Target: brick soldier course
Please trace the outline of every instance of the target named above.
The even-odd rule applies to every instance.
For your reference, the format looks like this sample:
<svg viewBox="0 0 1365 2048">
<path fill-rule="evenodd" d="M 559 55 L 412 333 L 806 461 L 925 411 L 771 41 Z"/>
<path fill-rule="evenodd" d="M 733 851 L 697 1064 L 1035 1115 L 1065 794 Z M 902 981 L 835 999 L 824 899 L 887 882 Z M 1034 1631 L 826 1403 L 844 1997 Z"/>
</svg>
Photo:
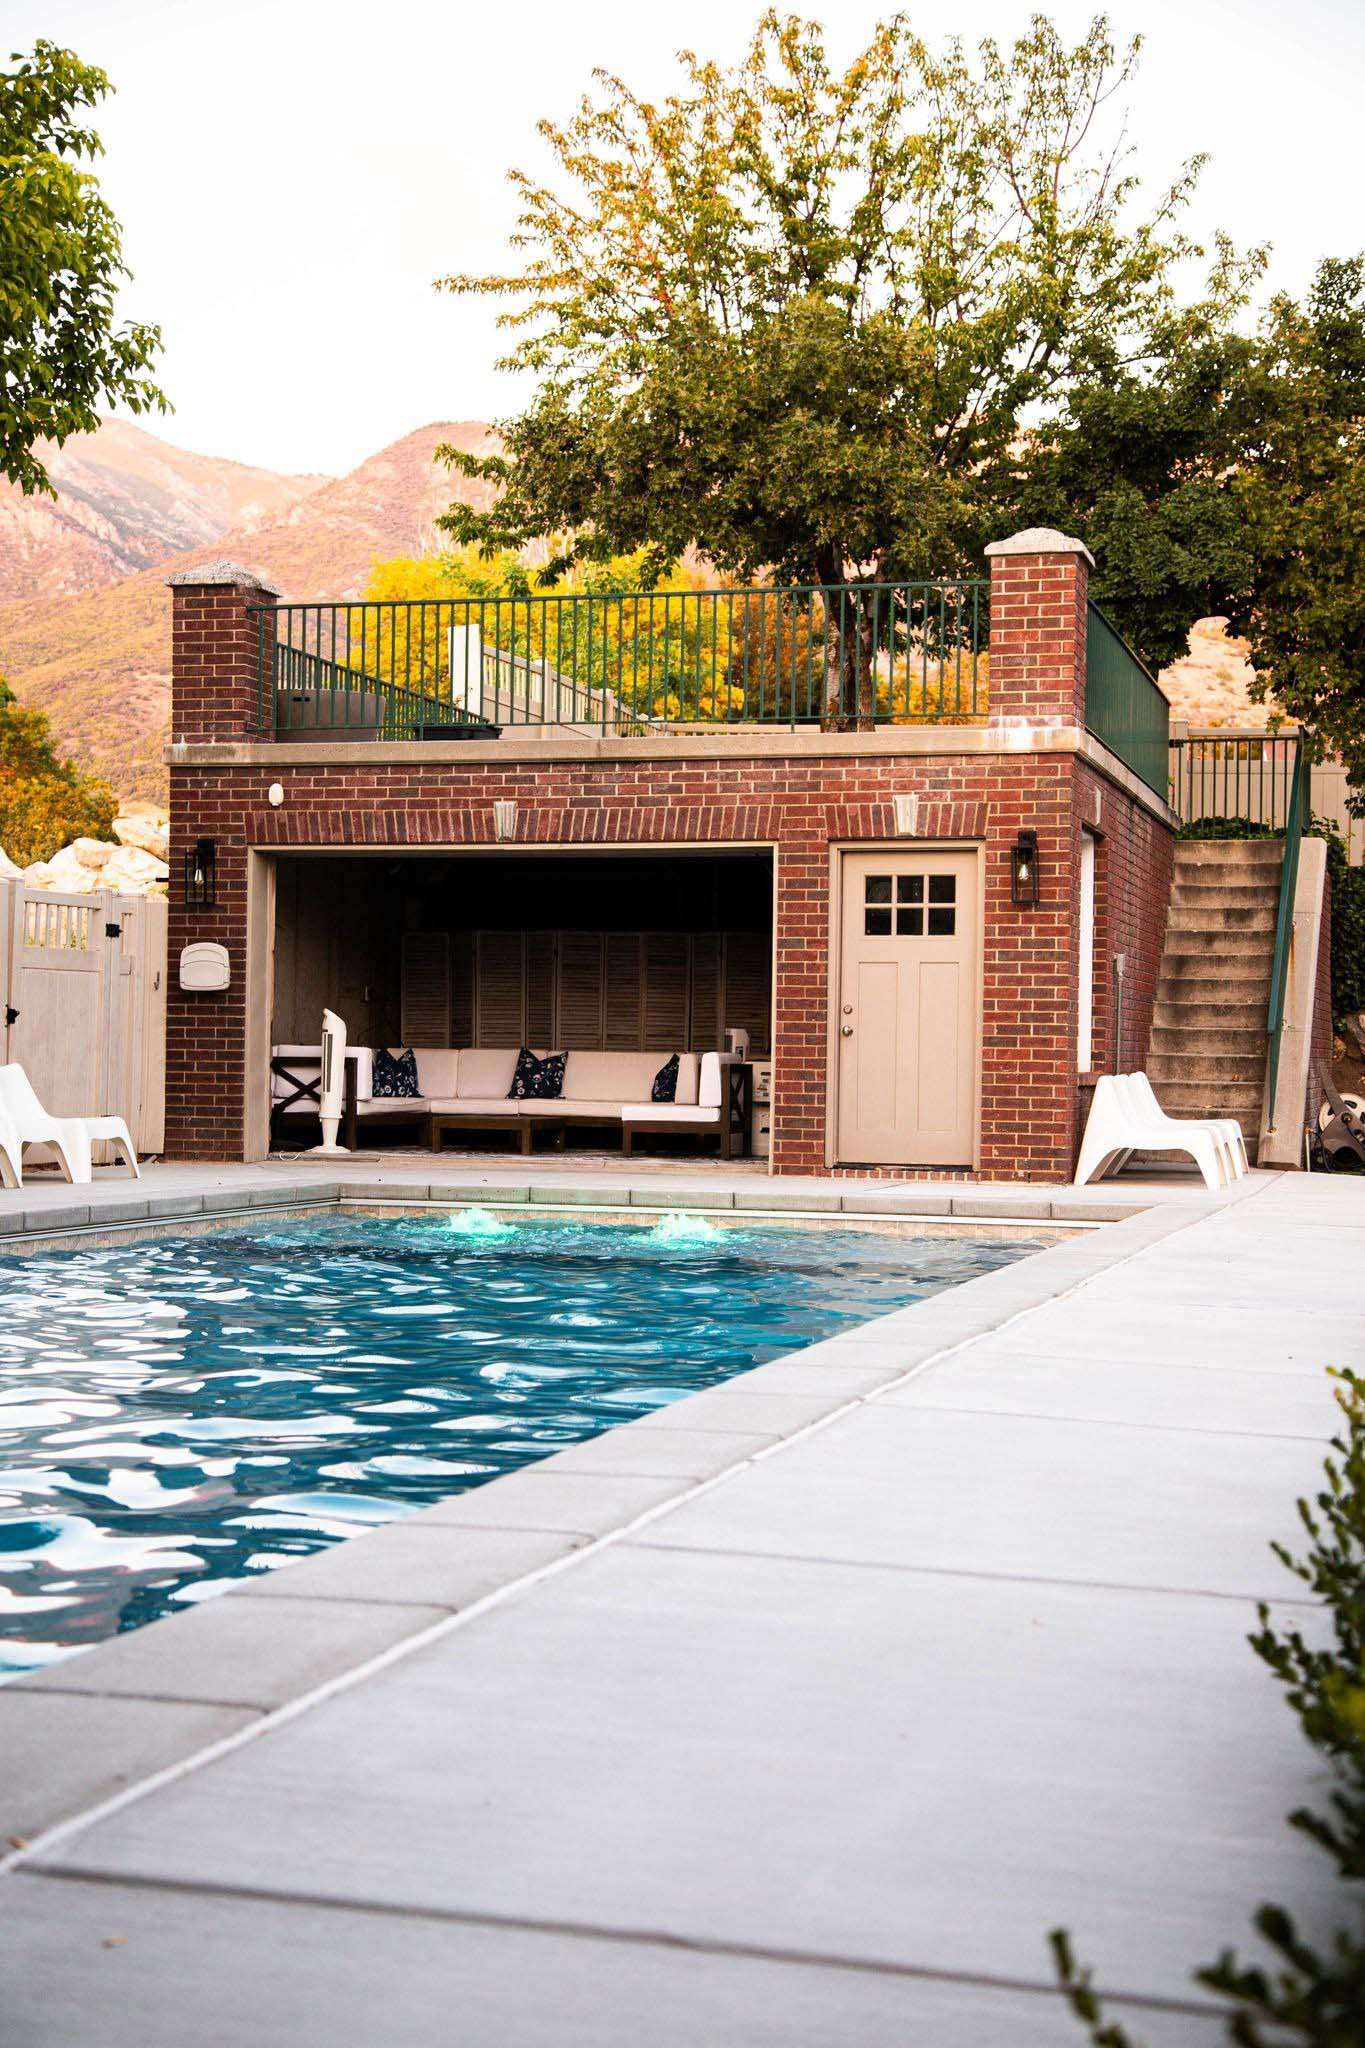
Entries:
<svg viewBox="0 0 1365 2048">
<path fill-rule="evenodd" d="M 276 594 L 247 571 L 225 563 L 174 577 L 170 928 L 166 1148 L 171 1158 L 242 1159 L 246 1144 L 246 1019 L 267 993 L 247 986 L 247 864 L 249 852 L 465 849 L 494 843 L 493 802 L 515 800 L 518 843 L 549 847 L 677 845 L 773 848 L 775 925 L 773 1171 L 825 1172 L 831 1111 L 827 1085 L 832 846 L 978 844 L 984 852 L 980 1176 L 1058 1181 L 1071 1177 L 1082 1097 L 1077 1066 L 1078 873 L 1082 830 L 1097 832 L 1095 1065 L 1113 1067 L 1112 957 L 1126 954 L 1122 1064 L 1142 1063 L 1171 876 L 1171 814 L 1084 730 L 1088 553 L 1080 543 L 1043 530 L 991 547 L 990 712 L 984 728 L 884 727 L 873 733 L 816 735 L 763 728 L 664 739 L 528 738 L 523 727 L 500 741 L 457 744 L 276 742 L 257 734 L 257 608 Z M 221 994 L 183 994 L 174 968 L 181 946 L 202 938 L 222 941 L 232 961 L 232 986 Z M 186 910 L 179 885 L 185 851 L 202 835 L 217 841 L 218 899 L 214 909 Z M 1012 904 L 1010 849 L 1023 828 L 1037 832 L 1042 901 L 1032 909 Z M 267 797 L 276 781 L 285 792 L 278 808 Z"/>
</svg>

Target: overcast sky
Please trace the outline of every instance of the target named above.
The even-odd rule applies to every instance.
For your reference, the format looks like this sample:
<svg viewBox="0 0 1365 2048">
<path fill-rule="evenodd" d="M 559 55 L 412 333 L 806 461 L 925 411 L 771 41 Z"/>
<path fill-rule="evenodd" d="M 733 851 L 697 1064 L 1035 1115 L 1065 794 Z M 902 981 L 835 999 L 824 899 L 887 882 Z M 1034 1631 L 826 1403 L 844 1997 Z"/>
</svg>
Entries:
<svg viewBox="0 0 1365 2048">
<path fill-rule="evenodd" d="M 68 45 L 109 71 L 118 91 L 97 118 L 107 146 L 102 181 L 122 221 L 133 277 L 125 309 L 163 326 L 162 381 L 177 410 L 152 429 L 191 449 L 286 469 L 340 472 L 427 420 L 498 416 L 516 408 L 516 389 L 492 368 L 499 348 L 491 307 L 433 292 L 436 275 L 499 265 L 512 215 L 505 168 L 538 164 L 535 119 L 568 111 L 598 65 L 654 95 L 669 89 L 679 44 L 727 59 L 737 56 L 760 8 L 727 0 L 691 0 L 681 9 L 608 0 L 481 0 L 234 0 L 0 0 L 3 48 L 29 47 L 39 35 Z M 1226 228 L 1238 242 L 1272 241 L 1274 282 L 1300 290 L 1321 253 L 1350 254 L 1365 241 L 1360 205 L 1360 97 L 1365 85 L 1365 6 L 1358 0 L 1125 0 L 1112 10 L 1116 32 L 1147 37 L 1128 122 L 1145 178 L 1154 188 L 1196 149 L 1211 152 L 1194 225 Z M 922 34 L 1012 37 L 1030 10 L 995 0 L 927 0 L 909 11 Z M 848 56 L 886 6 L 841 0 L 802 8 L 832 25 L 838 55 Z M 1061 3 L 1049 10 L 1065 31 L 1078 36 L 1094 9 Z"/>
</svg>

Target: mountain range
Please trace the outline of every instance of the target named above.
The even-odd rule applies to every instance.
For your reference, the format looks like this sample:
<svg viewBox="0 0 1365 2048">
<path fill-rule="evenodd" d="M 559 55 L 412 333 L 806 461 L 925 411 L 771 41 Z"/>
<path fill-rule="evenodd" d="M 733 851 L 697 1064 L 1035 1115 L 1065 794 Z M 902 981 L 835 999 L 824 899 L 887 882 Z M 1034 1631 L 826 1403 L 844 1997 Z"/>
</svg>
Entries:
<svg viewBox="0 0 1365 2048">
<path fill-rule="evenodd" d="M 437 544 L 436 518 L 454 498 L 485 505 L 490 487 L 452 476 L 432 458 L 442 442 L 481 452 L 495 443 L 483 422 L 434 422 L 394 442 L 342 478 L 292 477 L 176 450 L 137 427 L 109 420 L 96 435 L 68 443 L 51 462 L 58 501 L 0 497 L 0 666 L 21 701 L 45 709 L 62 744 L 83 764 L 107 776 L 122 797 L 164 799 L 167 775 L 161 758 L 169 723 L 170 596 L 164 579 L 175 570 L 226 557 L 263 572 L 290 597 L 338 601 L 360 595 L 374 558 L 425 553 Z"/>
<path fill-rule="evenodd" d="M 59 498 L 39 501 L 0 486 L 0 667 L 21 700 L 47 711 L 60 742 L 83 764 L 109 777 L 119 797 L 163 802 L 170 701 L 170 597 L 164 579 L 173 570 L 224 557 L 263 571 L 292 599 L 342 600 L 360 595 L 374 559 L 428 552 L 438 544 L 437 517 L 454 497 L 484 507 L 492 487 L 453 476 L 432 458 L 443 441 L 479 453 L 497 446 L 491 427 L 476 421 L 431 423 L 396 441 L 341 478 L 291 476 L 180 450 L 131 423 L 109 420 L 96 433 L 46 452 Z M 1244 643 L 1228 639 L 1221 621 L 1208 620 L 1193 628 L 1189 653 L 1161 675 L 1176 714 L 1195 724 L 1262 726 L 1267 711 L 1247 698 L 1251 671 Z"/>
</svg>

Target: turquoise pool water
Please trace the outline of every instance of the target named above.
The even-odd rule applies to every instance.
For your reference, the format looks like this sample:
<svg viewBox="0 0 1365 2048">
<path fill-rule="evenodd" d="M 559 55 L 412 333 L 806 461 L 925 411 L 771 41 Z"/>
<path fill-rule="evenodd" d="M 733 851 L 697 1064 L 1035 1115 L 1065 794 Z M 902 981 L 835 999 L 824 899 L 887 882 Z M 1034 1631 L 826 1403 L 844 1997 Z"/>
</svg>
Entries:
<svg viewBox="0 0 1365 2048">
<path fill-rule="evenodd" d="M 454 1228 L 448 1220 L 332 1218 L 14 1259 L 0 1266 L 0 1678 L 14 1676 L 392 1518 L 490 1479 L 758 1364 L 1018 1258 L 1038 1241 L 758 1227 L 695 1233 L 690 1226 L 550 1223 Z"/>
</svg>

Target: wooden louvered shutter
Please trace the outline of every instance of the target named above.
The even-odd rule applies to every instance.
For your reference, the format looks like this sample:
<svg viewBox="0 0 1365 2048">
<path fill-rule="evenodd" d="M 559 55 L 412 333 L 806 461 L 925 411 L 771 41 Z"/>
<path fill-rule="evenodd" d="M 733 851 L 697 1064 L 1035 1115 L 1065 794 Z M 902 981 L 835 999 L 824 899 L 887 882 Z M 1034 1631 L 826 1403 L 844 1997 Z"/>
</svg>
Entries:
<svg viewBox="0 0 1365 2048">
<path fill-rule="evenodd" d="M 557 1050 L 556 987 L 558 944 L 559 935 L 548 930 L 525 934 L 525 999 L 524 1010 L 525 1044 L 546 1051 Z"/>
<path fill-rule="evenodd" d="M 770 1048 L 771 1016 L 771 946 L 767 934 L 733 933 L 724 934 L 723 1029 L 742 1028 L 749 1032 L 751 1054 L 766 1057 Z"/>
<path fill-rule="evenodd" d="M 403 935 L 401 962 L 401 1036 L 404 1046 L 433 1048 L 451 1046 L 450 987 L 450 951 L 448 934 L 411 932 Z"/>
<path fill-rule="evenodd" d="M 604 1030 L 602 1044 L 606 1050 L 631 1051 L 642 1049 L 645 1043 L 642 1031 L 641 939 L 638 933 L 608 933 L 605 938 L 604 1001 Z"/>
<path fill-rule="evenodd" d="M 718 933 L 693 934 L 691 945 L 690 1049 L 700 1052 L 723 1047 L 722 1026 L 724 1021 L 720 1014 L 721 976 L 721 945 Z"/>
<path fill-rule="evenodd" d="M 562 1049 L 600 1049 L 603 1043 L 603 935 L 599 932 L 563 932 L 560 936 L 558 991 L 558 1047 Z"/>
<path fill-rule="evenodd" d="M 475 990 L 474 934 L 466 929 L 451 935 L 451 1044 L 456 1047 L 470 1047 L 476 1043 L 474 1006 Z"/>
<path fill-rule="evenodd" d="M 512 1047 L 524 1044 L 524 956 L 523 933 L 486 931 L 477 933 L 476 1042 L 480 1047 Z"/>
<path fill-rule="evenodd" d="M 689 1043 L 688 1013 L 689 943 L 685 935 L 666 933 L 646 933 L 643 943 L 643 1049 L 666 1051 L 685 1049 Z"/>
</svg>

